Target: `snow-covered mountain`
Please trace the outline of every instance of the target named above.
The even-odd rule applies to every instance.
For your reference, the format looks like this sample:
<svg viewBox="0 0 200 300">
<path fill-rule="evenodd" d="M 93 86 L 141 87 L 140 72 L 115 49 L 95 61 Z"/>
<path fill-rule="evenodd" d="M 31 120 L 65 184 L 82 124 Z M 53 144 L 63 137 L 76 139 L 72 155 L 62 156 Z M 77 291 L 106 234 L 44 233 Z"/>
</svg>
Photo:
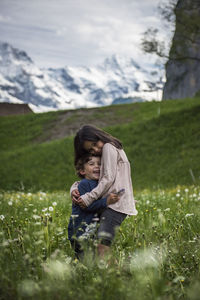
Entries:
<svg viewBox="0 0 200 300">
<path fill-rule="evenodd" d="M 90 107 L 101 106 L 131 101 L 159 100 L 161 98 L 163 71 L 153 66 L 150 70 L 145 70 L 140 66 L 131 58 L 127 58 L 116 55 L 106 59 L 102 64 L 95 67 L 67 67 L 56 69 L 44 69 L 38 68 L 26 53 L 13 47 L 7 43 L 0 43 L 0 102 L 21 103 L 28 103 L 31 108 L 36 112 L 63 109 L 75 109 L 81 107 Z"/>
</svg>

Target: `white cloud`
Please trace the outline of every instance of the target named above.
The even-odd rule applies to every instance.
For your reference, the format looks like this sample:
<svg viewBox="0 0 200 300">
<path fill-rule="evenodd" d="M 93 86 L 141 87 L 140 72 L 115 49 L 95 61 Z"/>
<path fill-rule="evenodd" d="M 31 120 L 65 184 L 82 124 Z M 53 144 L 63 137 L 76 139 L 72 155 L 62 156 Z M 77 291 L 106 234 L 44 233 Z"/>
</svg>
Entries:
<svg viewBox="0 0 200 300">
<path fill-rule="evenodd" d="M 24 50 L 41 66 L 54 66 L 75 65 L 82 64 L 89 65 L 100 62 L 106 56 L 115 53 L 130 55 L 137 59 L 140 52 L 139 46 L 141 38 L 141 33 L 145 31 L 148 26 L 154 25 L 159 26 L 159 21 L 156 15 L 155 10 L 159 0 L 145 0 L 138 2 L 138 0 L 60 0 L 36 0 L 32 1 L 22 0 L 0 0 L 0 32 L 1 38 Z M 3 17 L 4 15 L 10 17 Z M 5 26 L 5 19 L 7 24 Z"/>
</svg>

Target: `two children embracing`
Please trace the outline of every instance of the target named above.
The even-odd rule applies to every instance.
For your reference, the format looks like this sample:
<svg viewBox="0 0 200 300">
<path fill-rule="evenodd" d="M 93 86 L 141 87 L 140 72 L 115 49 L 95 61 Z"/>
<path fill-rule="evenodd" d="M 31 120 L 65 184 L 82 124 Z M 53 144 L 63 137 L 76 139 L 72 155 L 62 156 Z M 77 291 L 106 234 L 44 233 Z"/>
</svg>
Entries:
<svg viewBox="0 0 200 300">
<path fill-rule="evenodd" d="M 121 142 L 116 138 L 104 131 L 92 125 L 84 125 L 77 133 L 74 139 L 75 165 L 77 173 L 82 180 L 73 184 L 70 190 L 73 202 L 72 207 L 72 213 L 68 228 L 68 237 L 78 259 L 84 254 L 79 239 L 91 237 L 95 233 L 92 231 L 96 229 L 96 224 L 99 223 L 97 231 L 98 244 L 97 247 L 98 255 L 102 257 L 109 252 L 111 245 L 115 235 L 116 228 L 119 227 L 127 215 L 136 215 L 137 213 L 134 200 L 131 176 L 130 164 L 124 151 Z"/>
</svg>

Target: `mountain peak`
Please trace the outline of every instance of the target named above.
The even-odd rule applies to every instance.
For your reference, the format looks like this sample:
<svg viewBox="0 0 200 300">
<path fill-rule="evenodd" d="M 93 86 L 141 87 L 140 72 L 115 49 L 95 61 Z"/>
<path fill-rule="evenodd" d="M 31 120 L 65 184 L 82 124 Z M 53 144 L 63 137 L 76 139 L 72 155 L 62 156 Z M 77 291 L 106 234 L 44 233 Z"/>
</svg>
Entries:
<svg viewBox="0 0 200 300">
<path fill-rule="evenodd" d="M 22 61 L 28 63 L 33 63 L 33 62 L 29 56 L 28 56 L 26 52 L 13 47 L 8 43 L 6 42 L 0 42 L 0 56 L 1 56 L 3 61 L 6 62 L 12 62 L 16 60 L 18 61 Z"/>
<path fill-rule="evenodd" d="M 127 69 L 129 67 L 135 67 L 136 69 L 140 69 L 140 66 L 136 63 L 132 57 L 123 56 L 119 54 L 113 54 L 113 55 L 105 59 L 101 67 L 102 69 L 102 67 L 106 70 L 112 69 L 119 70 Z"/>
</svg>

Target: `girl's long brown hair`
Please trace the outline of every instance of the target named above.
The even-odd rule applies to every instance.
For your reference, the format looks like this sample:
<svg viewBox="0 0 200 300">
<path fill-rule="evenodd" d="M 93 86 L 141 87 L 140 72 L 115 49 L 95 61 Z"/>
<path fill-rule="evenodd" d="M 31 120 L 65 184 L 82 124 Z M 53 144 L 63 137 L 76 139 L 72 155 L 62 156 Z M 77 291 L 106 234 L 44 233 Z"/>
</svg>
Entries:
<svg viewBox="0 0 200 300">
<path fill-rule="evenodd" d="M 121 141 L 114 137 L 108 133 L 97 127 L 92 125 L 83 125 L 78 131 L 75 136 L 74 141 L 74 151 L 75 157 L 74 161 L 75 165 L 80 158 L 87 153 L 83 146 L 84 146 L 84 142 L 87 141 L 98 142 L 99 140 L 103 142 L 104 143 L 110 143 L 116 147 L 116 148 L 121 149 L 123 148 Z"/>
</svg>

